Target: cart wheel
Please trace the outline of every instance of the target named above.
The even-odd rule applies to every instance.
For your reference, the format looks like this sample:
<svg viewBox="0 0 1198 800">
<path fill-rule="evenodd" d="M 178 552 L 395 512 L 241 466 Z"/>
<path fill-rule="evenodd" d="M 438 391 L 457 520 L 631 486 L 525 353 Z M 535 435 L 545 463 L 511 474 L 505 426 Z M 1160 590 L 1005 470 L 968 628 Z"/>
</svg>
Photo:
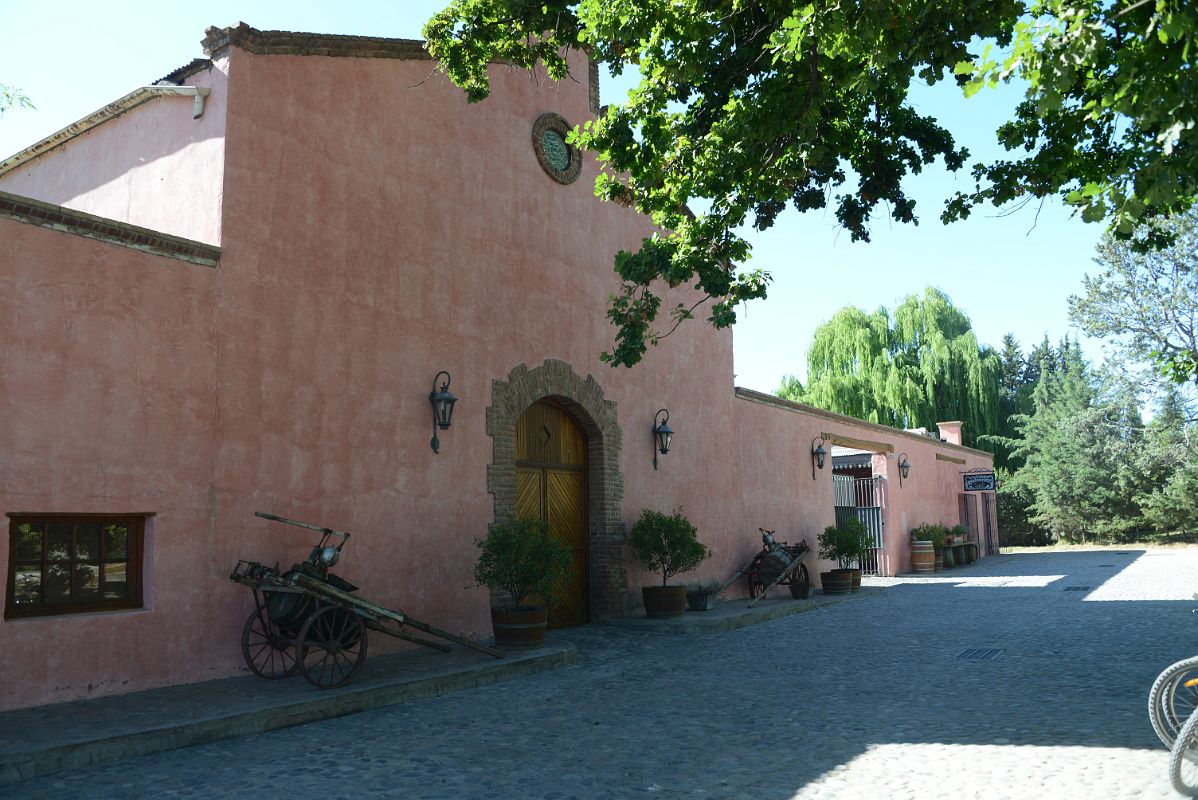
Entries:
<svg viewBox="0 0 1198 800">
<path fill-rule="evenodd" d="M 319 607 L 304 623 L 297 638 L 297 657 L 300 673 L 311 683 L 320 688 L 332 688 L 342 685 L 353 677 L 364 663 L 367 652 L 367 632 L 360 617 L 350 610 L 331 605 Z"/>
<path fill-rule="evenodd" d="M 294 642 L 283 634 L 279 625 L 270 618 L 265 608 L 260 608 L 252 612 L 244 626 L 241 639 L 241 646 L 244 659 L 252 672 L 261 677 L 272 680 L 288 677 L 295 674 L 298 667 L 294 647 Z"/>
<path fill-rule="evenodd" d="M 790 578 L 790 592 L 793 599 L 807 599 L 810 593 L 810 581 L 808 573 L 805 566 L 800 564 Z"/>
<path fill-rule="evenodd" d="M 755 598 L 764 591 L 764 585 L 759 578 L 757 568 L 752 568 L 747 572 L 748 588 L 750 598 Z"/>
</svg>

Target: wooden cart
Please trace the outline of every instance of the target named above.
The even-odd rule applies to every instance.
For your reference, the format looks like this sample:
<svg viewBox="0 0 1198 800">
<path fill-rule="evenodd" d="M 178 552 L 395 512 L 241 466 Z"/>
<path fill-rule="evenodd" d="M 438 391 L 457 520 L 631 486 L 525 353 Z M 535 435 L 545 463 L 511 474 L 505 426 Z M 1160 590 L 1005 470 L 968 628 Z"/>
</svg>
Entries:
<svg viewBox="0 0 1198 800">
<path fill-rule="evenodd" d="M 241 640 L 242 653 L 249 668 L 262 678 L 275 679 L 293 676 L 297 671 L 316 687 L 331 688 L 342 685 L 354 677 L 366 659 L 369 630 L 446 652 L 452 649 L 448 644 L 408 633 L 409 628 L 501 659 L 503 652 L 421 622 L 406 614 L 377 605 L 353 594 L 359 588 L 329 571 L 337 562 L 351 534 L 256 511 L 258 517 L 320 532 L 320 539 L 305 561 L 296 564 L 286 572 L 253 561 L 239 561 L 229 579 L 252 589 L 256 606 L 244 625 Z"/>
<path fill-rule="evenodd" d="M 762 549 L 747 565 L 736 572 L 718 591 L 722 592 L 743 575 L 747 578 L 751 606 L 764 597 L 773 588 L 780 585 L 788 585 L 792 598 L 805 600 L 810 594 L 810 579 L 802 558 L 810 549 L 805 539 L 793 546 L 774 540 L 774 531 L 759 528 L 763 543 Z"/>
</svg>

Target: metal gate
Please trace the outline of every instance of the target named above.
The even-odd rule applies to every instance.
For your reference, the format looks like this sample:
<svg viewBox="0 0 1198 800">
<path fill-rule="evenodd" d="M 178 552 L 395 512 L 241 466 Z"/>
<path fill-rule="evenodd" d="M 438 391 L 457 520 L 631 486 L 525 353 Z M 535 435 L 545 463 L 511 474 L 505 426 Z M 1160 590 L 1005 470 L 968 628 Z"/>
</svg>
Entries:
<svg viewBox="0 0 1198 800">
<path fill-rule="evenodd" d="M 882 480 L 880 476 L 868 478 L 858 478 L 833 474 L 835 504 L 835 515 L 837 526 L 853 515 L 862 522 L 873 539 L 873 545 L 862 560 L 861 568 L 863 575 L 881 575 L 882 553 L 884 548 L 883 515 L 884 500 Z"/>
</svg>

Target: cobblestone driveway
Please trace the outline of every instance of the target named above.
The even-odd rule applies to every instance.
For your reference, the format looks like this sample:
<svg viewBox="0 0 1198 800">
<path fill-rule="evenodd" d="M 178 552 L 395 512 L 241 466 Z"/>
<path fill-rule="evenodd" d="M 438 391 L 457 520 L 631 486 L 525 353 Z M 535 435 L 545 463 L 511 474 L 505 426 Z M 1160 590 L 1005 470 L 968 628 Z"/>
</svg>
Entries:
<svg viewBox="0 0 1198 800">
<path fill-rule="evenodd" d="M 1198 550 L 1128 550 L 1005 555 L 930 579 L 876 581 L 887 589 L 813 612 L 719 635 L 663 635 L 596 625 L 557 634 L 578 641 L 579 661 L 573 668 L 305 726 L 0 787 L 0 795 L 27 798 L 251 797 L 264 798 L 753 798 L 1064 798 L 1173 797 L 1167 778 L 1168 753 L 1158 743 L 1144 714 L 1147 688 L 1163 666 L 1198 651 L 1198 620 L 1194 616 Z M 993 660 L 960 659 L 965 650 L 999 650 Z"/>
</svg>

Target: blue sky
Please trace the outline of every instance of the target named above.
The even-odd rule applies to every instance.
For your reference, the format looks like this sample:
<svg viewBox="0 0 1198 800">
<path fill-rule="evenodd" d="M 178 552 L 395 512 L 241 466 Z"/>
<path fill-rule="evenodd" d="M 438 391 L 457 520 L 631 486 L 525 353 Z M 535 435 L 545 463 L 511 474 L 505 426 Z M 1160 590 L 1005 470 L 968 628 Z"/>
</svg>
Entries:
<svg viewBox="0 0 1198 800">
<path fill-rule="evenodd" d="M 1068 323 L 1067 296 L 1080 290 L 1083 274 L 1096 271 L 1091 258 L 1102 229 L 1082 222 L 1053 201 L 1045 204 L 1038 214 L 1035 204 L 1005 217 L 992 208 L 978 209 L 970 220 L 945 227 L 937 220 L 945 198 L 972 185 L 966 169 L 956 175 L 935 167 L 910 180 L 909 187 L 917 202 L 918 227 L 876 220 L 871 244 L 851 243 L 830 212 L 784 213 L 770 231 L 752 234 L 753 262 L 774 276 L 769 298 L 743 308 L 735 332 L 736 384 L 772 393 L 785 373 L 805 375 L 806 350 L 815 327 L 844 305 L 893 308 L 902 297 L 935 285 L 971 317 L 979 340 L 997 347 L 1004 333 L 1013 332 L 1027 350 L 1046 334 L 1053 340 L 1080 335 Z M 0 52 L 0 82 L 20 88 L 38 109 L 10 111 L 0 121 L 0 158 L 17 151 L 137 87 L 151 82 L 202 53 L 199 43 L 207 26 L 232 26 L 242 20 L 257 28 L 417 38 L 424 20 L 444 5 L 443 0 L 408 0 L 393 4 L 358 2 L 230 2 L 215 0 L 200 4 L 63 2 L 50 7 L 13 0 L 0 0 L 5 36 Z M 917 91 L 912 99 L 920 110 L 940 119 L 980 159 L 1000 153 L 992 134 L 1019 97 L 1011 89 L 982 93 L 966 102 L 950 82 Z M 604 83 L 604 101 L 617 99 L 628 79 Z M 1093 360 L 1102 357 L 1100 342 L 1083 339 L 1083 348 Z"/>
</svg>

